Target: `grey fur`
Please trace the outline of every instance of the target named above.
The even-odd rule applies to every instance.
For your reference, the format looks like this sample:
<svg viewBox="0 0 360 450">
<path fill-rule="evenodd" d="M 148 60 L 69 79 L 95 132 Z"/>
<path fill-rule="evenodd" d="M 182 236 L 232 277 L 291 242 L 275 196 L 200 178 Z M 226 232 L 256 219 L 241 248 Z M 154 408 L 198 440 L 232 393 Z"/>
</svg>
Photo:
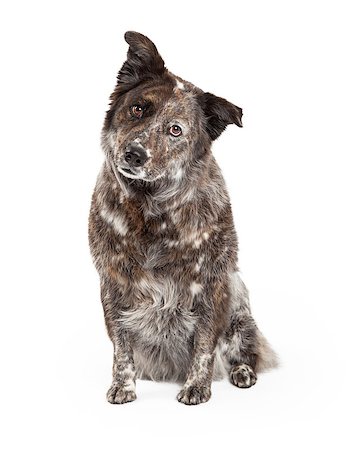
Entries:
<svg viewBox="0 0 360 450">
<path fill-rule="evenodd" d="M 232 383 L 239 387 L 249 387 L 257 381 L 256 373 L 276 366 L 276 356 L 258 329 L 251 315 L 247 291 L 237 272 L 237 240 L 232 217 L 230 201 L 221 172 L 210 150 L 211 143 L 231 122 L 241 126 L 241 109 L 224 100 L 207 93 L 167 71 L 153 43 L 144 36 L 133 32 L 125 34 L 130 46 L 127 60 L 120 71 L 102 134 L 102 144 L 106 159 L 95 186 L 89 220 L 89 241 L 94 262 L 100 276 L 102 301 L 107 329 L 114 346 L 113 382 L 107 396 L 110 403 L 124 403 L 135 399 L 135 377 L 156 380 L 168 380 L 185 383 L 177 398 L 180 402 L 192 405 L 207 401 L 211 394 L 211 381 L 228 375 Z M 142 167 L 129 166 L 125 158 L 126 150 L 134 144 L 148 155 Z M 134 119 L 129 112 L 134 102 L 141 103 L 145 115 Z M 176 138 L 169 135 L 169 127 L 173 123 L 182 124 L 182 135 Z"/>
</svg>

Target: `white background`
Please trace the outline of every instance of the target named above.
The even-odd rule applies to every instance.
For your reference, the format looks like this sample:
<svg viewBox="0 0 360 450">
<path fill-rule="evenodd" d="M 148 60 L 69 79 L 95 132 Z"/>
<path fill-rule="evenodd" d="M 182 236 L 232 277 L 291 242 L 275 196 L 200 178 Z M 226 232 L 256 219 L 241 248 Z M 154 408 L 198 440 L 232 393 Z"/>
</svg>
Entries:
<svg viewBox="0 0 360 450">
<path fill-rule="evenodd" d="M 2 1 L 0 14 L 1 62 L 0 76 L 1 140 L 0 190 L 1 200 L 1 389 L 0 396 L 2 449 L 42 449 L 175 448 L 202 448 L 212 444 L 221 448 L 282 449 L 359 448 L 358 426 L 359 406 L 359 172 L 359 41 L 359 16 L 355 1 L 177 1 L 34 1 Z M 213 147 L 228 183 L 240 242 L 240 267 L 251 294 L 252 309 L 259 325 L 281 357 L 282 368 L 259 377 L 258 384 L 250 390 L 238 390 L 225 381 L 214 383 L 211 402 L 197 407 L 187 407 L 175 401 L 178 385 L 138 381 L 136 402 L 121 406 L 108 405 L 104 397 L 111 380 L 112 348 L 105 331 L 97 275 L 90 258 L 87 241 L 87 218 L 91 194 L 102 159 L 99 136 L 108 100 L 127 50 L 122 34 L 129 29 L 147 34 L 156 44 L 170 70 L 206 90 L 228 99 L 244 109 L 244 129 L 230 126 Z"/>
</svg>

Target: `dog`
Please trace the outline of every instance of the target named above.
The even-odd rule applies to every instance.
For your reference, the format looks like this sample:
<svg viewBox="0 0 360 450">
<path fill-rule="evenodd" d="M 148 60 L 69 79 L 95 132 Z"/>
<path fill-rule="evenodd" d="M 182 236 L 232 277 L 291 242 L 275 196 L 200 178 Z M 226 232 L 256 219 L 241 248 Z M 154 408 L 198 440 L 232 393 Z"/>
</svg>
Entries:
<svg viewBox="0 0 360 450">
<path fill-rule="evenodd" d="M 107 393 L 109 403 L 122 404 L 136 399 L 135 378 L 179 382 L 183 385 L 176 399 L 187 405 L 196 405 L 210 400 L 212 380 L 227 377 L 237 387 L 248 388 L 255 384 L 258 372 L 277 366 L 276 355 L 258 328 L 251 314 L 247 289 L 237 273 L 237 240 L 229 198 L 221 172 L 211 152 L 211 145 L 230 123 L 242 127 L 242 109 L 224 99 L 203 91 L 169 71 L 153 42 L 138 32 L 127 32 L 124 37 L 129 46 L 127 57 L 118 74 L 116 87 L 111 97 L 102 132 L 102 148 L 106 156 L 93 193 L 89 220 L 89 241 L 92 257 L 100 278 L 101 297 L 107 330 L 114 347 L 112 383 Z"/>
</svg>

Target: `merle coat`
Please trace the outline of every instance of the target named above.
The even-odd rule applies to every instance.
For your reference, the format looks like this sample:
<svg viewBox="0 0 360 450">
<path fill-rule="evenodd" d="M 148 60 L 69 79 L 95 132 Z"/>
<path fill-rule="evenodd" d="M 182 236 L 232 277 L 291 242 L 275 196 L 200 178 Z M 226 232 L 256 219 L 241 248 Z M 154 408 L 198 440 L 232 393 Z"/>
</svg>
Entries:
<svg viewBox="0 0 360 450">
<path fill-rule="evenodd" d="M 251 315 L 247 291 L 237 272 L 237 240 L 229 198 L 221 172 L 211 152 L 211 144 L 230 123 L 241 127 L 242 109 L 223 99 L 203 91 L 168 71 L 154 44 L 146 36 L 130 31 L 124 35 L 129 45 L 128 56 L 120 71 L 102 133 L 102 145 L 105 155 L 105 161 L 98 177 L 92 200 L 89 222 L 89 239 L 92 256 L 100 277 L 101 297 L 107 329 L 114 346 L 113 381 L 107 395 L 110 403 L 124 403 L 135 399 L 135 377 L 157 380 L 170 380 L 184 383 L 177 400 L 186 404 L 197 404 L 210 399 L 212 379 L 227 376 L 237 387 L 249 387 L 256 382 L 258 372 L 276 366 L 276 357 L 257 327 Z"/>
</svg>

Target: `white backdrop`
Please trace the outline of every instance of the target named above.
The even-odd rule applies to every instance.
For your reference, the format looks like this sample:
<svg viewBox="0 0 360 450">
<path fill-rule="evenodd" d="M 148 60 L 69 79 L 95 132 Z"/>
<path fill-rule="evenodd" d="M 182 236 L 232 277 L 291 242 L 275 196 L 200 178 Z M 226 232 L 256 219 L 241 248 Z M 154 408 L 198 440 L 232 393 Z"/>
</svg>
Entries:
<svg viewBox="0 0 360 450">
<path fill-rule="evenodd" d="M 359 79 L 359 17 L 355 1 L 225 1 L 217 2 L 105 1 L 32 1 L 2 2 L 0 11 L 1 55 L 0 83 L 1 133 L 1 320 L 1 439 L 3 449 L 76 449 L 141 448 L 202 448 L 211 444 L 227 448 L 278 449 L 359 448 L 356 417 L 359 401 L 359 208 Z M 102 159 L 99 136 L 108 100 L 127 50 L 122 34 L 129 29 L 147 34 L 156 44 L 170 70 L 197 85 L 244 108 L 244 128 L 229 127 L 213 147 L 229 186 L 240 243 L 240 266 L 251 295 L 252 308 L 259 325 L 281 357 L 282 368 L 262 376 L 251 390 L 238 390 L 225 381 L 214 383 L 211 402 L 197 407 L 187 407 L 176 402 L 177 385 L 138 381 L 136 402 L 118 407 L 106 403 L 105 394 L 111 380 L 111 345 L 105 331 L 96 272 L 91 263 L 87 242 L 87 218 L 91 194 Z"/>
</svg>

